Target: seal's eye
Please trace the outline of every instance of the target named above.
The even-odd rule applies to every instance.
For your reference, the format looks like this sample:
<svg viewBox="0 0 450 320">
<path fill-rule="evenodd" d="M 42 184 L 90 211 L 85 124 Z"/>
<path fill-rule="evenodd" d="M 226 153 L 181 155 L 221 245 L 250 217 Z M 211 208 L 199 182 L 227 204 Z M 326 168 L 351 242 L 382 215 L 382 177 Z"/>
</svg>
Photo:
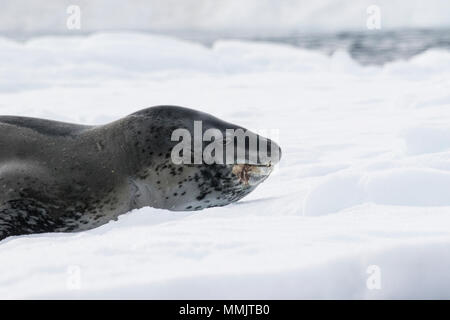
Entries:
<svg viewBox="0 0 450 320">
<path fill-rule="evenodd" d="M 225 137 L 222 141 L 222 144 L 225 145 L 227 145 L 231 143 L 232 141 L 232 139 L 228 137 L 226 139 Z"/>
</svg>

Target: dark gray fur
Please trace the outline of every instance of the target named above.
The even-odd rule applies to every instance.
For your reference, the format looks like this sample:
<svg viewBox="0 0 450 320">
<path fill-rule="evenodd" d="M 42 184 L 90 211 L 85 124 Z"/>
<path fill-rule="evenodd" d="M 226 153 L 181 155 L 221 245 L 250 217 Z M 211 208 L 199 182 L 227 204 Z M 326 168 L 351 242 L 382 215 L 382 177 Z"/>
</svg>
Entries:
<svg viewBox="0 0 450 320">
<path fill-rule="evenodd" d="M 222 130 L 239 127 L 223 121 L 208 114 L 185 108 L 170 106 L 159 106 L 142 110 L 109 124 L 98 126 L 86 126 L 32 118 L 5 116 L 0 118 L 0 240 L 8 236 L 47 232 L 70 232 L 91 229 L 106 223 L 133 209 L 148 206 L 173 210 L 198 210 L 209 207 L 225 205 L 240 199 L 253 190 L 257 185 L 244 185 L 231 171 L 233 165 L 174 165 L 169 155 L 176 142 L 171 142 L 171 132 L 179 127 L 193 131 L 193 120 L 203 120 L 203 130 L 214 128 Z"/>
</svg>

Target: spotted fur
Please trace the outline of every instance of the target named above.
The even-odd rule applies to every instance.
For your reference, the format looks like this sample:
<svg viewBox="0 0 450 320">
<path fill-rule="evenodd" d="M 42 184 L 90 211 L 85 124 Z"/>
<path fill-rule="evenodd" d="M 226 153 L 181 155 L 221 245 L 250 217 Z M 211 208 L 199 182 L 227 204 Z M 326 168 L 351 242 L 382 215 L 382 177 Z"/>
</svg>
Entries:
<svg viewBox="0 0 450 320">
<path fill-rule="evenodd" d="M 171 133 L 178 128 L 186 128 L 192 132 L 194 120 L 203 120 L 203 131 L 213 127 L 221 130 L 241 128 L 207 114 L 186 108 L 170 106 L 159 106 L 145 109 L 114 122 L 100 126 L 85 126 L 31 118 L 4 116 L 0 118 L 0 239 L 13 235 L 48 232 L 71 232 L 91 229 L 104 224 L 133 209 L 148 206 L 173 210 L 195 210 L 224 205 L 237 201 L 252 191 L 271 171 L 256 177 L 256 183 L 249 184 L 247 174 L 253 170 L 246 169 L 245 174 L 237 174 L 235 165 L 204 164 L 194 165 L 176 165 L 171 160 L 171 151 L 176 142 L 171 141 Z"/>
</svg>

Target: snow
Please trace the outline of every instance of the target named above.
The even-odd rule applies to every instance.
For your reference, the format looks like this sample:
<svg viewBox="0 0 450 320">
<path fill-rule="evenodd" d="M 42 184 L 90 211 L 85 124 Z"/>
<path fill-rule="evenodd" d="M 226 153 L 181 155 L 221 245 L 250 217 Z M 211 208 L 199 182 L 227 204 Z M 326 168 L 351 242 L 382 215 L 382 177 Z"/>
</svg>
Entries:
<svg viewBox="0 0 450 320">
<path fill-rule="evenodd" d="M 102 124 L 151 105 L 174 104 L 197 108 L 246 127 L 270 131 L 283 150 L 283 157 L 278 169 L 258 189 L 238 203 L 194 213 L 182 213 L 146 208 L 125 214 L 119 220 L 90 231 L 71 234 L 46 234 L 11 237 L 0 242 L 0 298 L 314 298 L 450 298 L 450 142 L 450 75 L 450 52 L 430 50 L 407 61 L 399 61 L 380 66 L 362 67 L 341 50 L 330 56 L 284 45 L 225 40 L 215 42 L 211 48 L 163 36 L 134 33 L 99 33 L 88 36 L 68 37 L 38 37 L 23 43 L 0 38 L 0 113 L 39 117 L 89 124 Z M 380 289 L 366 285 L 373 275 L 371 270 L 379 270 Z"/>
</svg>

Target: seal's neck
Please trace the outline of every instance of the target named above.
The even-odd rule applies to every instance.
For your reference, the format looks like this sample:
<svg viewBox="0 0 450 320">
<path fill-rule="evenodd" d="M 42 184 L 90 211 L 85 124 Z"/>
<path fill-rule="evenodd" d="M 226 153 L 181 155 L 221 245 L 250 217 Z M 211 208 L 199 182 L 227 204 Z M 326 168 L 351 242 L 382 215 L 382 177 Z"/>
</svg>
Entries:
<svg viewBox="0 0 450 320">
<path fill-rule="evenodd" d="M 93 146 L 96 152 L 103 153 L 104 162 L 113 164 L 116 169 L 121 171 L 127 176 L 133 176 L 138 172 L 141 166 L 141 157 L 139 154 L 137 147 L 137 139 L 136 134 L 132 128 L 131 121 L 127 117 L 105 125 L 96 127 L 83 133 L 86 142 Z"/>
</svg>

